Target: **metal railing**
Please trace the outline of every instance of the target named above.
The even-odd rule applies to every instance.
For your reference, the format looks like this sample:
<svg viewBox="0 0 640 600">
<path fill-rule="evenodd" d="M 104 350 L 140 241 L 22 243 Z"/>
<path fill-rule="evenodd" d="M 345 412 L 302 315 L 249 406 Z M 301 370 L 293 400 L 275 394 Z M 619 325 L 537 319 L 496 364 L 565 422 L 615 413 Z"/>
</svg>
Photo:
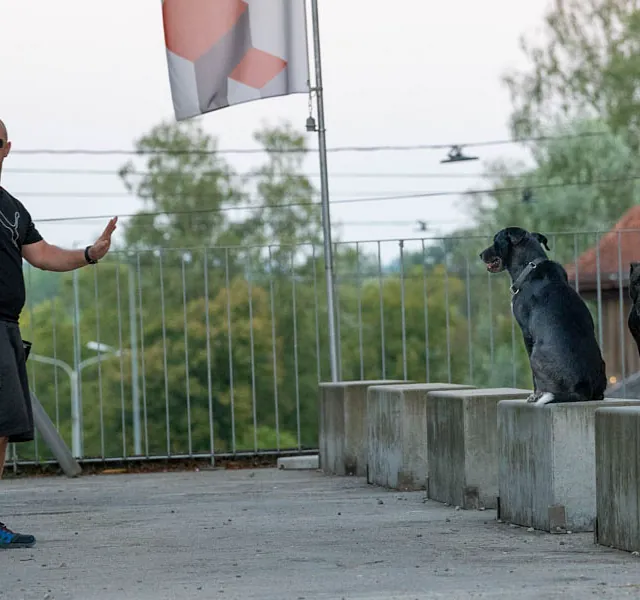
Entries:
<svg viewBox="0 0 640 600">
<path fill-rule="evenodd" d="M 86 461 L 99 461 L 296 453 L 317 448 L 317 383 L 329 379 L 326 291 L 321 246 L 298 247 L 177 249 L 116 253 L 96 267 L 61 275 L 26 269 L 28 297 L 21 324 L 23 337 L 34 343 L 29 366 L 30 384 L 75 456 Z M 339 373 L 342 380 L 390 378 L 468 383 L 480 386 L 531 386 L 530 370 L 519 330 L 511 315 L 508 274 L 489 275 L 477 255 L 491 240 L 483 238 L 424 238 L 334 244 Z M 640 231 L 616 233 L 614 240 L 595 232 L 548 235 L 552 257 L 567 266 L 571 280 L 591 308 L 611 383 L 625 388 L 628 377 L 640 370 L 638 352 L 627 330 L 629 261 L 640 257 Z M 39 440 L 12 448 L 15 464 L 51 461 L 48 451 Z"/>
</svg>

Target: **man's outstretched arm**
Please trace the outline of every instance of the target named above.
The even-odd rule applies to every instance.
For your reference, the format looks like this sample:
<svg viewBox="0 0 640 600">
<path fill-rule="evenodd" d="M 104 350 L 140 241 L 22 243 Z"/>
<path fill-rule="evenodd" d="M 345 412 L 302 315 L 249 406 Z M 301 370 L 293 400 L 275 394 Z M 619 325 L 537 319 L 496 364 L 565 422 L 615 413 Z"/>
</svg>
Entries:
<svg viewBox="0 0 640 600">
<path fill-rule="evenodd" d="M 77 269 L 88 264 L 85 258 L 84 248 L 81 250 L 67 250 L 51 244 L 43 240 L 23 246 L 22 253 L 25 259 L 34 267 L 47 271 L 63 272 L 70 271 Z M 89 252 L 92 259 L 94 258 L 91 248 Z"/>
<path fill-rule="evenodd" d="M 35 243 L 23 245 L 22 252 L 24 258 L 34 267 L 47 271 L 63 272 L 75 270 L 87 265 L 84 249 L 78 250 L 67 250 L 41 240 Z M 106 255 L 110 248 L 112 235 L 116 228 L 117 217 L 110 220 L 103 233 L 89 249 L 89 257 L 93 260 L 100 260 Z"/>
</svg>

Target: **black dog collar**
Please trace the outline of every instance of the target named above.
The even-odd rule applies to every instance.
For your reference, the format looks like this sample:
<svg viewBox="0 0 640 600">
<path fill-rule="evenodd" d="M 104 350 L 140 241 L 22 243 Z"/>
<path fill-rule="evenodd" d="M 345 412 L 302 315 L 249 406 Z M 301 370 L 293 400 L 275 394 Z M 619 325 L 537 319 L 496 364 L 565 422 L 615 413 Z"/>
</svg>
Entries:
<svg viewBox="0 0 640 600">
<path fill-rule="evenodd" d="M 522 285 L 531 272 L 535 270 L 538 266 L 538 265 L 547 260 L 546 258 L 538 258 L 530 262 L 529 262 L 522 272 L 516 280 L 510 287 L 510 290 L 513 295 L 516 295 L 520 290 Z"/>
</svg>

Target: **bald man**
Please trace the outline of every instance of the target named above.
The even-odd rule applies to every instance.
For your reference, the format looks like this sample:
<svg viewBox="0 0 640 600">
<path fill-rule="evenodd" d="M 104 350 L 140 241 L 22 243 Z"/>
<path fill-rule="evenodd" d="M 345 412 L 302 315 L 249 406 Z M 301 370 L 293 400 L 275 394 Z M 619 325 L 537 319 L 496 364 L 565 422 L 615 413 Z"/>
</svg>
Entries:
<svg viewBox="0 0 640 600">
<path fill-rule="evenodd" d="M 26 367 L 26 357 L 18 323 L 25 301 L 25 286 L 22 268 L 23 258 L 33 266 L 42 270 L 61 272 L 71 271 L 90 264 L 95 264 L 106 255 L 110 248 L 112 235 L 116 228 L 117 218 L 111 219 L 102 234 L 94 244 L 82 250 L 67 250 L 47 243 L 37 230 L 27 209 L 1 186 L 2 165 L 10 154 L 11 146 L 5 124 L 0 119 L 0 479 L 3 472 L 7 446 L 11 442 L 17 443 L 32 441 L 34 437 L 34 427 Z M 36 543 L 35 536 L 15 533 L 0 521 L 0 549 L 32 547 Z"/>
</svg>

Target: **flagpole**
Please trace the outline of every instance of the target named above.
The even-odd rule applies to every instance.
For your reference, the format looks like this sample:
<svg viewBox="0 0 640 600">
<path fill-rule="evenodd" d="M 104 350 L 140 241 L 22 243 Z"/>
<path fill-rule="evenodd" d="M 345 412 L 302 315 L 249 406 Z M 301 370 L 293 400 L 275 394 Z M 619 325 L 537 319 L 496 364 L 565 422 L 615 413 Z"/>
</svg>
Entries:
<svg viewBox="0 0 640 600">
<path fill-rule="evenodd" d="M 326 282 L 327 288 L 327 310 L 328 314 L 331 374 L 332 383 L 338 381 L 337 345 L 334 296 L 333 256 L 331 234 L 327 154 L 321 56 L 318 0 L 311 0 L 312 14 L 312 24 L 314 43 L 315 80 L 315 90 L 317 103 L 320 173 L 321 187 L 321 202 Z"/>
</svg>

